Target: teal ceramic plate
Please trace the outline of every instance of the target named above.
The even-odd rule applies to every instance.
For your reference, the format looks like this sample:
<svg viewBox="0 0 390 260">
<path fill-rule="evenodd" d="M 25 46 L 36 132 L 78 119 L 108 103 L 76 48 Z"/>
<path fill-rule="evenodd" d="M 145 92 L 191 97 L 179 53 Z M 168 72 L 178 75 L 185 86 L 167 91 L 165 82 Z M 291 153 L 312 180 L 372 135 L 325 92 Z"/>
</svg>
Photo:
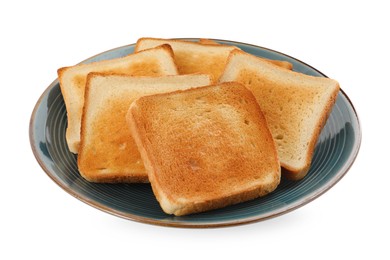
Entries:
<svg viewBox="0 0 390 260">
<path fill-rule="evenodd" d="M 268 219 L 294 210 L 318 197 L 336 184 L 347 172 L 357 156 L 361 140 L 361 132 L 358 118 L 355 109 L 346 94 L 341 90 L 331 114 L 321 134 L 316 147 L 311 169 L 306 177 L 302 181 L 292 182 L 283 180 L 277 189 L 272 193 L 262 198 L 217 210 L 181 217 L 167 215 L 161 209 L 153 194 L 149 184 L 96 184 L 85 181 L 79 174 L 77 167 L 77 157 L 69 152 L 65 139 L 65 131 L 67 123 L 66 110 L 57 79 L 46 90 L 39 99 L 32 113 L 30 124 L 30 139 L 32 150 L 37 160 L 43 169 L 51 179 L 67 192 L 85 203 L 103 211 L 123 218 L 146 223 L 167 226 L 192 227 L 212 227 L 242 224 Z M 294 64 L 294 70 L 307 74 L 322 77 L 327 77 L 312 67 L 290 56 L 268 49 L 248 44 L 221 40 L 216 40 L 221 43 L 235 45 L 243 50 L 255 55 L 272 59 L 286 60 Z M 82 62 L 85 63 L 124 56 L 134 51 L 134 44 L 106 51 Z"/>
</svg>

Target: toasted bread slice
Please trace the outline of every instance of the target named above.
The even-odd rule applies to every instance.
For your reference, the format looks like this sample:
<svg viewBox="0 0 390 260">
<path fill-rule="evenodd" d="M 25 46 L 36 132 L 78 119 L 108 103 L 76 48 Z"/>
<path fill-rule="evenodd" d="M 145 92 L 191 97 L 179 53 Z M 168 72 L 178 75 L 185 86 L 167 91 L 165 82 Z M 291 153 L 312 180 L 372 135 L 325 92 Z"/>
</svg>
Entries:
<svg viewBox="0 0 390 260">
<path fill-rule="evenodd" d="M 223 70 L 231 50 L 238 49 L 234 46 L 224 45 L 216 45 L 204 44 L 182 40 L 176 40 L 153 38 L 141 38 L 136 42 L 135 52 L 155 47 L 164 44 L 169 44 L 173 49 L 175 61 L 179 71 L 179 74 L 204 73 L 213 75 L 215 81 L 217 81 Z"/>
<path fill-rule="evenodd" d="M 253 199 L 270 193 L 277 187 L 280 181 L 280 166 L 274 141 L 267 126 L 266 121 L 252 93 L 240 83 L 226 83 L 181 91 L 144 97 L 133 102 L 127 115 L 128 122 L 146 168 L 153 191 L 164 212 L 179 216 L 213 209 Z"/>
<path fill-rule="evenodd" d="M 81 128 L 81 140 L 78 158 L 78 165 L 80 173 L 87 180 L 93 182 L 104 182 L 108 183 L 123 182 L 148 182 L 148 178 L 141 159 L 140 155 L 129 130 L 126 120 L 126 114 L 132 101 L 141 96 L 194 87 L 209 85 L 212 78 L 208 75 L 186 75 L 170 76 L 148 77 L 137 77 L 124 75 L 91 73 L 88 75 L 85 96 L 85 102 L 82 119 Z"/>
<path fill-rule="evenodd" d="M 219 81 L 221 82 L 236 81 L 242 83 L 253 92 L 267 120 L 269 127 L 277 145 L 280 161 L 286 177 L 294 180 L 298 180 L 304 177 L 309 170 L 316 143 L 322 129 L 335 102 L 339 89 L 339 85 L 337 81 L 327 78 L 310 76 L 281 68 L 254 56 L 241 51 L 233 51 L 230 56 L 225 70 Z"/>
<path fill-rule="evenodd" d="M 173 53 L 169 45 L 164 45 L 157 48 L 135 54 L 131 54 L 125 57 L 85 64 L 81 64 L 69 67 L 63 67 L 58 70 L 58 75 L 61 91 L 63 95 L 67 112 L 68 124 L 66 132 L 66 138 L 69 149 L 72 153 L 77 153 L 80 140 L 80 129 L 82 110 L 84 102 L 84 93 L 87 74 L 91 72 L 104 72 L 123 73 L 131 75 L 151 76 L 170 75 L 177 75 L 178 73 L 176 66 L 173 59 Z"/>
</svg>

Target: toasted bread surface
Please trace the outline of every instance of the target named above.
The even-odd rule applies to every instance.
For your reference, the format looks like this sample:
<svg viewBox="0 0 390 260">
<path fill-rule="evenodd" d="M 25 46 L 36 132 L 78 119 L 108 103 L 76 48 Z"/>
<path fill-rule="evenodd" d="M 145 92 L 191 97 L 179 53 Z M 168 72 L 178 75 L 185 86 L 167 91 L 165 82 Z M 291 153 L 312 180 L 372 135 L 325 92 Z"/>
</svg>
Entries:
<svg viewBox="0 0 390 260">
<path fill-rule="evenodd" d="M 184 75 L 172 76 L 138 77 L 125 75 L 97 73 L 90 73 L 87 78 L 84 106 L 81 127 L 81 140 L 78 158 L 78 165 L 80 173 L 87 181 L 112 183 L 119 182 L 148 182 L 148 178 L 139 153 L 129 130 L 126 120 L 126 114 L 131 103 L 136 99 L 144 95 L 148 95 L 170 91 L 208 85 L 212 82 L 210 75 Z"/>
<path fill-rule="evenodd" d="M 327 78 L 310 76 L 278 67 L 252 55 L 239 51 L 233 51 L 230 57 L 225 70 L 219 82 L 237 81 L 243 84 L 252 91 L 258 102 L 265 116 L 274 139 L 275 139 L 281 164 L 284 169 L 284 173 L 287 178 L 297 180 L 303 178 L 307 173 L 310 167 L 314 149 L 321 131 L 328 117 L 335 102 L 339 89 L 339 85 L 337 81 Z"/>
<path fill-rule="evenodd" d="M 239 48 L 234 46 L 225 44 L 219 44 L 218 42 L 208 39 L 201 39 L 197 42 L 174 39 L 151 38 L 145 37 L 139 39 L 136 44 L 135 52 L 155 47 L 162 44 L 168 44 L 173 48 L 175 60 L 180 74 L 195 73 L 205 73 L 212 74 L 216 83 L 223 72 L 228 57 L 231 51 Z M 282 67 L 291 70 L 293 67 L 292 63 L 286 61 L 274 60 L 264 58 L 263 59 Z"/>
<path fill-rule="evenodd" d="M 278 60 L 266 59 L 268 58 L 263 58 L 263 59 L 275 64 L 281 67 L 292 70 L 293 68 L 293 64 L 289 62 L 285 61 Z M 198 42 L 202 44 L 211 45 L 221 45 L 220 43 L 214 40 L 205 38 L 200 38 Z"/>
<path fill-rule="evenodd" d="M 84 96 L 86 80 L 88 73 L 93 72 L 102 72 L 123 73 L 138 76 L 149 76 L 172 75 L 179 74 L 173 59 L 173 53 L 169 45 L 164 45 L 156 48 L 119 58 L 95 62 L 87 64 L 81 64 L 73 66 L 60 68 L 58 71 L 58 75 L 61 91 L 63 95 L 67 112 L 68 124 L 66 132 L 66 137 L 69 149 L 73 153 L 77 153 L 80 140 L 80 129 L 82 110 L 84 103 Z"/>
<path fill-rule="evenodd" d="M 212 74 L 216 82 L 217 81 L 223 70 L 230 52 L 238 47 L 228 45 L 210 44 L 204 44 L 197 42 L 193 42 L 182 40 L 165 39 L 155 38 L 141 38 L 136 42 L 135 52 L 158 46 L 162 44 L 169 44 L 173 49 L 175 61 L 179 71 L 179 74 L 199 73 Z"/>
<path fill-rule="evenodd" d="M 154 193 L 162 208 L 167 213 L 179 216 L 222 207 L 256 198 L 267 194 L 276 188 L 280 180 L 280 166 L 274 141 L 267 126 L 266 121 L 252 93 L 240 83 L 226 83 L 216 85 L 158 95 L 143 97 L 133 102 L 126 117 L 146 168 Z"/>
<path fill-rule="evenodd" d="M 200 38 L 198 42 L 202 44 L 217 45 L 219 45 L 219 43 L 213 40 L 205 38 Z"/>
</svg>

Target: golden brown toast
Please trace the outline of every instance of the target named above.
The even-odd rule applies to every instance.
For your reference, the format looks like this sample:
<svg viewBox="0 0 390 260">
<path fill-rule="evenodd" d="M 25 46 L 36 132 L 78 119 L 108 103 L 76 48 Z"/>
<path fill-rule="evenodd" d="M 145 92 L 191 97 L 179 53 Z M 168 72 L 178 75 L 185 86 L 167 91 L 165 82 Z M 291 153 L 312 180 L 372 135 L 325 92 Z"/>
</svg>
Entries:
<svg viewBox="0 0 390 260">
<path fill-rule="evenodd" d="M 136 42 L 135 52 L 155 47 L 164 44 L 168 44 L 173 48 L 175 62 L 178 68 L 179 74 L 187 74 L 196 73 L 211 74 L 216 82 L 217 81 L 223 70 L 231 50 L 236 49 L 236 47 L 227 45 L 213 45 L 181 40 L 177 40 L 154 38 L 141 38 Z"/>
<path fill-rule="evenodd" d="M 150 76 L 171 75 L 179 74 L 173 59 L 173 53 L 169 45 L 164 45 L 156 48 L 119 58 L 95 62 L 87 64 L 80 64 L 73 66 L 65 67 L 58 69 L 58 76 L 61 90 L 64 100 L 67 112 L 68 124 L 66 131 L 66 138 L 69 149 L 72 153 L 77 153 L 80 140 L 80 130 L 82 110 L 84 103 L 84 94 L 87 75 L 91 72 L 103 72 L 122 73 L 132 75 Z"/>
<path fill-rule="evenodd" d="M 90 73 L 87 79 L 85 98 L 81 127 L 81 140 L 78 158 L 78 164 L 79 170 L 82 176 L 89 181 L 94 182 L 107 182 L 111 183 L 120 182 L 148 182 L 148 178 L 138 150 L 131 135 L 126 122 L 126 114 L 131 103 L 136 99 L 142 96 L 188 88 L 209 85 L 212 78 L 208 75 L 183 75 L 171 76 L 139 77 L 124 75 L 112 74 Z"/>
<path fill-rule="evenodd" d="M 277 187 L 280 181 L 280 166 L 274 141 L 268 128 L 266 121 L 254 96 L 249 90 L 239 83 L 225 83 L 217 85 L 202 87 L 181 91 L 143 97 L 133 102 L 127 114 L 127 119 L 133 136 L 143 159 L 154 193 L 162 208 L 167 213 L 179 216 L 213 209 L 253 199 L 270 193 Z"/>
<path fill-rule="evenodd" d="M 232 52 L 224 72 L 220 78 L 220 82 L 224 82 L 235 81 L 243 84 L 252 91 L 258 102 L 267 120 L 269 127 L 277 145 L 279 157 L 281 164 L 284 169 L 284 174 L 287 178 L 298 180 L 304 177 L 307 173 L 310 167 L 314 149 L 321 131 L 332 109 L 339 91 L 339 85 L 337 81 L 327 78 L 310 76 L 281 68 L 262 59 L 238 50 Z"/>
<path fill-rule="evenodd" d="M 275 64 L 281 67 L 291 70 L 293 69 L 293 64 L 289 62 L 285 61 L 277 60 L 273 60 L 261 57 L 263 58 L 263 59 Z M 221 45 L 221 44 L 214 40 L 205 38 L 200 38 L 199 41 L 199 43 L 209 45 Z"/>
<path fill-rule="evenodd" d="M 199 43 L 204 44 L 215 45 L 219 45 L 221 44 L 213 40 L 204 38 L 200 38 L 199 41 Z"/>
</svg>

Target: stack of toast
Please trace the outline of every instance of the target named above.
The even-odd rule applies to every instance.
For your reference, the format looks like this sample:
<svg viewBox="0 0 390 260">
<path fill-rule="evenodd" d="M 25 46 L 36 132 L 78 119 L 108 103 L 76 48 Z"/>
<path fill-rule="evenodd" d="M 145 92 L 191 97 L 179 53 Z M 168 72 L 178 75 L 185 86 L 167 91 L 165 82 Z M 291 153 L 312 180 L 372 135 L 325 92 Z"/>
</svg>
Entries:
<svg viewBox="0 0 390 260">
<path fill-rule="evenodd" d="M 154 193 L 164 213 L 180 216 L 223 207 L 263 196 L 275 190 L 283 177 L 293 180 L 300 180 L 308 174 L 317 140 L 335 102 L 339 89 L 337 81 L 327 78 L 309 76 L 294 71 L 291 63 L 284 61 L 275 61 L 252 55 L 234 46 L 223 44 L 207 39 L 201 39 L 197 42 L 182 40 L 140 38 L 136 44 L 134 53 L 121 58 L 60 68 L 58 76 L 67 111 L 68 121 L 66 139 L 70 151 L 78 155 L 78 166 L 81 176 L 90 182 L 119 183 L 124 182 L 129 183 L 150 182 Z"/>
</svg>

